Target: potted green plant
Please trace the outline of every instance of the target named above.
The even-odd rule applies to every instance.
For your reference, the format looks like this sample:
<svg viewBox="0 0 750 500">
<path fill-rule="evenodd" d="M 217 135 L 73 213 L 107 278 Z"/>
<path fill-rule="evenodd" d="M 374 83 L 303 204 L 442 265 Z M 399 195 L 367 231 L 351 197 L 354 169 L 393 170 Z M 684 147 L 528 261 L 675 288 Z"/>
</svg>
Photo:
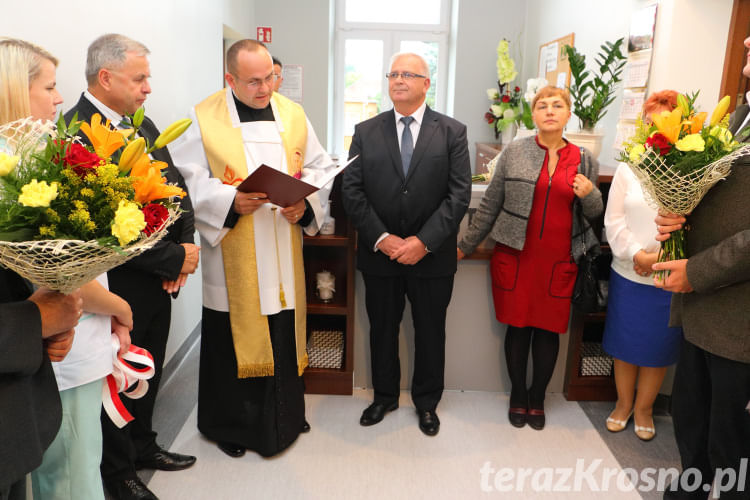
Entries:
<svg viewBox="0 0 750 500">
<path fill-rule="evenodd" d="M 595 126 L 605 115 L 608 107 L 615 99 L 615 90 L 619 82 L 626 60 L 621 50 L 624 38 L 620 38 L 614 42 L 605 42 L 596 57 L 598 72 L 594 74 L 586 69 L 586 57 L 579 53 L 575 47 L 567 45 L 562 48 L 567 56 L 571 72 L 571 83 L 568 87 L 573 105 L 573 113 L 579 118 L 581 130 L 577 133 L 565 133 L 574 143 L 588 148 L 597 157 L 601 149 L 601 141 L 603 134 L 595 132 Z"/>
</svg>

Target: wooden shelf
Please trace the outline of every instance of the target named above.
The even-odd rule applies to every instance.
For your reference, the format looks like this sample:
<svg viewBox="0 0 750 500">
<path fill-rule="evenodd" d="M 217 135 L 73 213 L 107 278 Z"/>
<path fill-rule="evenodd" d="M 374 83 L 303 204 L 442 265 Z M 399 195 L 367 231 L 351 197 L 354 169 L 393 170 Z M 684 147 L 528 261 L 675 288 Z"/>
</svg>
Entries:
<svg viewBox="0 0 750 500">
<path fill-rule="evenodd" d="M 330 235 L 304 236 L 304 245 L 313 246 L 331 246 L 344 247 L 348 246 L 350 242 L 350 237 L 339 235 L 333 234 L 335 235 Z"/>
<path fill-rule="evenodd" d="M 306 393 L 312 394 L 352 395 L 353 379 L 353 372 L 340 369 L 307 368 L 304 374 L 305 388 Z"/>
<path fill-rule="evenodd" d="M 307 307 L 307 313 L 317 315 L 342 315 L 344 316 L 348 314 L 348 309 L 347 305 L 332 303 L 308 302 Z"/>
<path fill-rule="evenodd" d="M 307 300 L 307 322 L 308 334 L 315 329 L 320 329 L 342 331 L 344 335 L 344 351 L 341 369 L 329 369 L 308 367 L 304 374 L 306 393 L 323 394 L 352 395 L 353 387 L 354 295 L 355 255 L 355 233 L 342 208 L 340 189 L 341 175 L 335 179 L 331 197 L 331 215 L 335 219 L 338 232 L 332 235 L 304 236 L 303 246 Z M 335 291 L 332 303 L 322 303 L 316 295 L 316 274 L 324 270 L 331 272 L 335 278 Z"/>
</svg>

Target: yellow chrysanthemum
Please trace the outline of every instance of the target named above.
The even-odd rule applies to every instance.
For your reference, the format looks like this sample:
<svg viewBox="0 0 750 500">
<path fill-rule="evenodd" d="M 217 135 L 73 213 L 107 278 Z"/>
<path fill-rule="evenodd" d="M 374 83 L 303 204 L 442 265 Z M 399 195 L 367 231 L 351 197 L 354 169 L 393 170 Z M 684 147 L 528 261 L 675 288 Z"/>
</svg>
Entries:
<svg viewBox="0 0 750 500">
<path fill-rule="evenodd" d="M 636 163 L 639 161 L 642 154 L 645 153 L 645 147 L 641 144 L 637 144 L 633 146 L 629 153 L 629 159 L 632 163 Z"/>
<path fill-rule="evenodd" d="M 675 147 L 679 150 L 684 152 L 691 151 L 695 151 L 700 152 L 704 151 L 705 146 L 705 142 L 701 136 L 702 135 L 695 133 L 697 134 L 690 134 L 679 140 L 675 143 Z"/>
<path fill-rule="evenodd" d="M 5 176 L 9 174 L 15 168 L 19 161 L 19 156 L 15 156 L 7 155 L 6 153 L 0 152 L 0 176 Z"/>
<path fill-rule="evenodd" d="M 49 186 L 46 181 L 39 182 L 35 179 L 21 188 L 21 193 L 18 198 L 18 202 L 27 207 L 48 207 L 51 201 L 57 198 L 58 194 L 58 183 L 54 182 Z"/>
<path fill-rule="evenodd" d="M 146 225 L 145 218 L 137 204 L 123 200 L 120 200 L 111 229 L 113 235 L 118 238 L 120 245 L 124 246 L 138 238 L 141 231 Z"/>
</svg>

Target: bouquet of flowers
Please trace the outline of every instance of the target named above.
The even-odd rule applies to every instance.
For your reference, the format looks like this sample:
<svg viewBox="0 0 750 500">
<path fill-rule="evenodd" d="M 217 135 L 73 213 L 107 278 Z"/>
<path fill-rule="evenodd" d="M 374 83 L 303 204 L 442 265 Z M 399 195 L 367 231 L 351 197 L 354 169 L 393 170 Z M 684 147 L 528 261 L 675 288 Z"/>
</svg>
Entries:
<svg viewBox="0 0 750 500">
<path fill-rule="evenodd" d="M 517 121 L 521 113 L 521 89 L 517 86 L 511 89 L 507 86 L 516 78 L 517 74 L 515 63 L 509 54 L 509 42 L 504 39 L 499 42 L 497 49 L 498 58 L 496 63 L 498 79 L 498 90 L 492 89 L 487 89 L 487 96 L 492 102 L 489 109 L 485 114 L 485 119 L 493 128 L 497 140 L 501 131 L 505 130 L 509 125 Z"/>
<path fill-rule="evenodd" d="M 500 154 L 497 154 L 494 158 L 489 161 L 486 166 L 487 168 L 487 172 L 479 174 L 472 175 L 472 183 L 489 183 L 494 175 L 496 167 Z"/>
<path fill-rule="evenodd" d="M 167 227 L 179 217 L 179 208 L 170 199 L 186 194 L 178 187 L 167 184 L 160 172 L 167 164 L 151 160 L 147 154 L 180 136 L 191 122 L 183 119 L 170 126 L 151 146 L 142 138 L 136 138 L 135 132 L 143 119 L 142 107 L 132 118 L 136 129 L 113 130 L 108 121 L 103 124 L 98 114 L 93 116 L 90 124 L 77 122 L 75 118 L 67 125 L 61 115 L 56 127 L 28 118 L 0 126 L 0 263 L 40 286 L 68 293 L 108 270 L 151 248 L 166 232 Z M 75 135 L 80 131 L 86 134 L 94 148 L 84 146 Z"/>
<path fill-rule="evenodd" d="M 627 163 L 640 181 L 647 199 L 661 210 L 680 215 L 689 214 L 699 203 L 708 190 L 730 173 L 731 165 L 735 158 L 750 153 L 750 146 L 741 146 L 728 130 L 728 118 L 729 96 L 724 96 L 714 110 L 706 125 L 707 112 L 697 112 L 694 105 L 698 92 L 691 95 L 678 95 L 676 109 L 652 116 L 653 124 L 649 125 L 638 119 L 635 135 L 623 144 L 624 149 L 619 159 Z M 685 258 L 685 229 L 672 233 L 671 238 L 662 243 L 658 262 Z M 656 276 L 663 279 L 663 271 Z"/>
</svg>

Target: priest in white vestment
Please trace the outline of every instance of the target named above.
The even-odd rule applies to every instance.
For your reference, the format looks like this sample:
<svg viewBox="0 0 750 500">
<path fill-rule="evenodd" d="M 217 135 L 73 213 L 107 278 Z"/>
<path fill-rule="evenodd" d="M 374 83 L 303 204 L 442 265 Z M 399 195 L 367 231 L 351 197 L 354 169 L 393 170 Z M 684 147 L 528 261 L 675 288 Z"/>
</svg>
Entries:
<svg viewBox="0 0 750 500">
<path fill-rule="evenodd" d="M 333 167 L 333 162 L 321 146 L 301 106 L 272 91 L 275 77 L 272 59 L 264 45 L 251 39 L 236 42 L 227 53 L 227 88 L 215 93 L 191 109 L 192 126 L 169 150 L 193 198 L 196 225 L 202 241 L 203 313 L 198 412 L 198 429 L 231 457 L 242 456 L 247 448 L 265 456 L 273 456 L 288 447 L 300 433 L 310 429 L 304 417 L 304 389 L 302 375 L 308 361 L 305 349 L 306 305 L 301 233 L 316 234 L 326 215 L 329 185 L 287 208 L 271 204 L 264 193 L 238 193 L 236 186 L 263 163 L 312 184 Z"/>
</svg>

